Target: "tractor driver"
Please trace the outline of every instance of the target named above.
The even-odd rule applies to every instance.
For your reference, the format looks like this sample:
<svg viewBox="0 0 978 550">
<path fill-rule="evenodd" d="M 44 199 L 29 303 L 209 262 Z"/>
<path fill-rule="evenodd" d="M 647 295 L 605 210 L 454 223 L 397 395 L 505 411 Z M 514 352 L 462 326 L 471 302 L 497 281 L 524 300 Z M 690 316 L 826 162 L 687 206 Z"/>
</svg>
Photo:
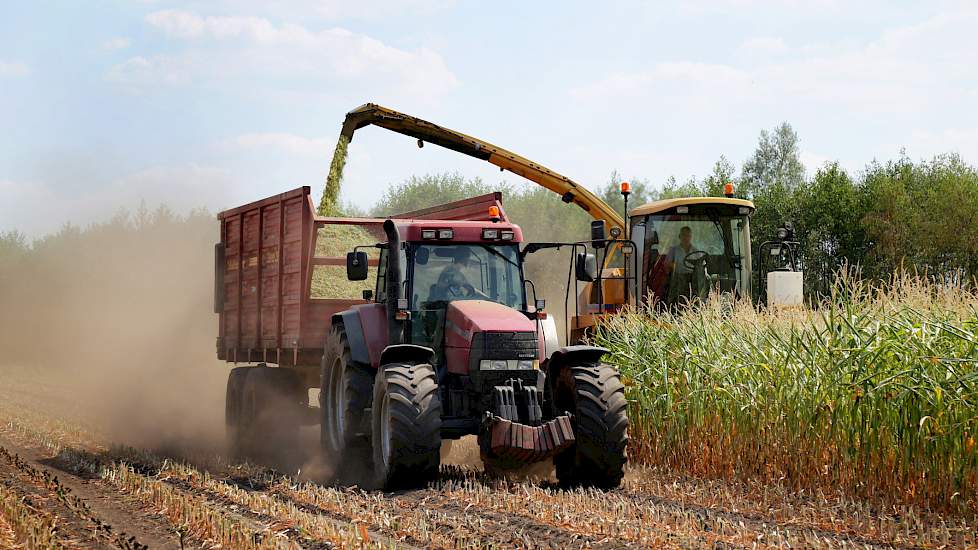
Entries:
<svg viewBox="0 0 978 550">
<path fill-rule="evenodd" d="M 476 295 L 484 295 L 470 284 L 467 275 L 472 269 L 471 250 L 465 246 L 459 246 L 454 250 L 452 263 L 444 268 L 439 276 L 432 293 L 436 299 L 447 300 L 470 297 Z"/>
<path fill-rule="evenodd" d="M 670 247 L 667 257 L 670 274 L 669 297 L 669 303 L 675 304 L 681 295 L 689 299 L 696 295 L 699 281 L 693 268 L 686 262 L 686 258 L 699 251 L 692 242 L 692 232 L 690 226 L 684 226 L 680 229 L 679 238 L 679 244 Z"/>
</svg>

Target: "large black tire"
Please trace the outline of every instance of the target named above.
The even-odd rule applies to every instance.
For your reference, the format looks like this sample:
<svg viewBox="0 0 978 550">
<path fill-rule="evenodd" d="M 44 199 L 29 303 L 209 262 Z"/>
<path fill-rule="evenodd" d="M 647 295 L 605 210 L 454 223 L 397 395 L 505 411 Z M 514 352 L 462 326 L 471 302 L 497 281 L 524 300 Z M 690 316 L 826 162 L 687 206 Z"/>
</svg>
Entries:
<svg viewBox="0 0 978 550">
<path fill-rule="evenodd" d="M 372 433 L 374 479 L 379 488 L 389 489 L 422 487 L 437 477 L 440 462 L 442 406 L 434 367 L 429 364 L 394 363 L 382 366 L 378 371 L 375 379 L 372 413 L 373 418 Z"/>
<path fill-rule="evenodd" d="M 613 367 L 603 364 L 568 365 L 557 374 L 553 391 L 557 412 L 567 411 L 573 414 L 572 424 L 576 440 L 573 446 L 555 457 L 554 462 L 557 479 L 562 485 L 574 487 L 581 486 L 611 489 L 619 486 L 624 474 L 624 468 L 627 461 L 626 450 L 628 435 L 627 403 L 619 373 Z"/>
<path fill-rule="evenodd" d="M 308 395 L 300 377 L 295 371 L 285 368 L 260 367 L 251 367 L 244 379 L 239 419 L 241 448 L 248 457 L 288 464 L 299 455 L 299 431 L 305 410 L 308 405 Z"/>
<path fill-rule="evenodd" d="M 320 403 L 321 418 L 320 431 L 322 448 L 327 456 L 341 472 L 356 467 L 369 466 L 372 457 L 370 451 L 370 424 L 368 414 L 373 396 L 374 375 L 369 367 L 353 361 L 349 343 L 342 325 L 337 325 L 328 339 L 321 366 Z"/>
<path fill-rule="evenodd" d="M 232 457 L 239 457 L 245 453 L 246 439 L 241 423 L 241 413 L 244 383 L 248 372 L 253 369 L 249 367 L 236 367 L 230 371 L 226 388 L 225 424 L 228 441 L 229 453 Z"/>
</svg>

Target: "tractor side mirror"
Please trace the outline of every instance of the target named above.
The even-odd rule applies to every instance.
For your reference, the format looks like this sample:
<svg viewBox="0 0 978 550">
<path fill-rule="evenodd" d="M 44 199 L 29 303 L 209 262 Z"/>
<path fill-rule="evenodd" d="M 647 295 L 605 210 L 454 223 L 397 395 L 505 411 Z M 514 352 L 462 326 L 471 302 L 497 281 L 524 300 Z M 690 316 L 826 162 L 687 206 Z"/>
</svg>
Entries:
<svg viewBox="0 0 978 550">
<path fill-rule="evenodd" d="M 604 241 L 606 240 L 606 224 L 605 220 L 595 220 L 591 222 L 591 239 L 592 243 L 595 248 L 603 248 L 605 245 Z"/>
<path fill-rule="evenodd" d="M 347 276 L 350 281 L 359 281 L 366 280 L 368 275 L 368 258 L 366 252 L 358 251 L 347 253 L 346 264 Z"/>
<path fill-rule="evenodd" d="M 545 310 L 546 306 L 546 300 L 542 299 L 536 299 L 535 302 L 535 310 L 538 312 L 542 312 Z"/>
<path fill-rule="evenodd" d="M 373 298 L 373 290 L 369 289 L 367 289 L 362 291 L 362 299 L 366 301 L 371 301 Z"/>
<path fill-rule="evenodd" d="M 576 280 L 583 282 L 593 282 L 597 277 L 597 268 L 595 254 L 585 253 L 578 253 L 576 257 L 575 266 Z"/>
</svg>

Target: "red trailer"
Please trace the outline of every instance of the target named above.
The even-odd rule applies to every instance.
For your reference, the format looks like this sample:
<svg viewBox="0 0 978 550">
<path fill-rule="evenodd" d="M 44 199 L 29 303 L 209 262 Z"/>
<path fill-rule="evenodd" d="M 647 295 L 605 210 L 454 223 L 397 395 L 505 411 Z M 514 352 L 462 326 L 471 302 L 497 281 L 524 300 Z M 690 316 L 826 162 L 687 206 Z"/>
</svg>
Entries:
<svg viewBox="0 0 978 550">
<path fill-rule="evenodd" d="M 617 372 L 599 361 L 606 350 L 588 346 L 557 347 L 554 320 L 543 312 L 543 302 L 528 300 L 521 229 L 507 220 L 499 192 L 385 219 L 317 217 L 308 187 L 304 187 L 220 213 L 221 241 L 216 247 L 215 311 L 219 314 L 218 358 L 247 365 L 230 371 L 226 405 L 228 428 L 238 451 L 254 452 L 256 447 L 294 448 L 298 428 L 304 421 L 320 424 L 324 450 L 340 462 L 371 465 L 376 483 L 384 487 L 422 484 L 437 474 L 441 440 L 478 434 L 484 461 L 501 469 L 553 457 L 562 483 L 616 487 L 623 474 L 627 436 L 624 391 Z M 580 279 L 594 278 L 594 258 L 582 254 L 576 263 Z M 319 408 L 309 407 L 309 388 L 320 388 Z"/>
<path fill-rule="evenodd" d="M 215 312 L 219 314 L 218 358 L 230 362 L 275 364 L 287 367 L 311 367 L 312 387 L 317 387 L 323 348 L 333 315 L 369 301 L 362 292 L 375 290 L 373 278 L 345 285 L 340 294 L 314 291 L 313 275 L 345 280 L 346 254 L 356 246 L 369 245 L 384 240 L 383 218 L 318 217 L 308 185 L 219 213 L 221 242 L 216 245 Z M 503 221 L 507 221 L 499 192 L 395 216 L 402 219 L 470 221 L 489 221 L 489 207 L 496 207 Z M 377 257 L 371 257 L 368 264 L 374 274 L 378 263 Z M 338 241 L 338 246 L 331 246 L 330 240 Z"/>
</svg>

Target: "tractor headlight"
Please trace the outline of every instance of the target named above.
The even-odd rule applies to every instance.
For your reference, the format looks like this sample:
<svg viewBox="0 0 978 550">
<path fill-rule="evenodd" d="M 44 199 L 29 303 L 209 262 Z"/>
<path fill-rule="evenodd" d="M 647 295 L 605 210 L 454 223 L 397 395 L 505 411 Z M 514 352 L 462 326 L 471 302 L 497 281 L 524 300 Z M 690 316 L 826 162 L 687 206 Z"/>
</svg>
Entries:
<svg viewBox="0 0 978 550">
<path fill-rule="evenodd" d="M 498 370 L 502 371 L 509 370 L 536 370 L 539 366 L 539 360 L 480 360 L 479 369 L 484 371 L 493 370 Z"/>
</svg>

